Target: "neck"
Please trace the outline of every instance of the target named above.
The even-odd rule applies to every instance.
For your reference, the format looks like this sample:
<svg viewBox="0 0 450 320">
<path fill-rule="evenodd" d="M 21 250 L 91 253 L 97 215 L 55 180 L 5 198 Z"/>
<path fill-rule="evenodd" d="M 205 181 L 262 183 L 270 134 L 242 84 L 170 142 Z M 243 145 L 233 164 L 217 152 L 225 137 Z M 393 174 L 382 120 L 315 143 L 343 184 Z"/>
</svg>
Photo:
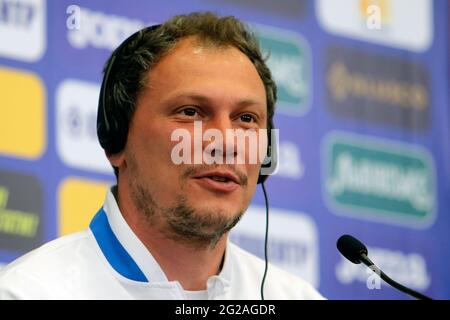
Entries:
<svg viewBox="0 0 450 320">
<path fill-rule="evenodd" d="M 183 243 L 165 238 L 164 235 L 159 234 L 156 230 L 152 230 L 152 233 L 150 237 L 144 235 L 140 236 L 138 235 L 148 249 L 159 264 L 169 281 L 179 281 L 183 288 L 190 291 L 205 290 L 208 278 L 220 272 L 226 246 L 226 236 L 222 237 L 214 248 L 207 247 L 196 249 Z M 143 232 L 150 232 L 148 229 Z"/>
<path fill-rule="evenodd" d="M 159 221 L 155 218 L 150 221 L 147 217 L 133 206 L 133 203 L 126 193 L 119 188 L 118 196 L 116 196 L 120 210 L 127 223 L 140 240 L 146 247 L 161 267 L 169 281 L 179 281 L 184 290 L 194 291 L 205 290 L 208 278 L 219 273 L 221 269 L 227 242 L 227 234 L 222 236 L 214 245 L 193 245 L 187 240 L 183 241 L 183 238 L 179 237 L 168 236 L 165 230 L 163 221 Z"/>
</svg>

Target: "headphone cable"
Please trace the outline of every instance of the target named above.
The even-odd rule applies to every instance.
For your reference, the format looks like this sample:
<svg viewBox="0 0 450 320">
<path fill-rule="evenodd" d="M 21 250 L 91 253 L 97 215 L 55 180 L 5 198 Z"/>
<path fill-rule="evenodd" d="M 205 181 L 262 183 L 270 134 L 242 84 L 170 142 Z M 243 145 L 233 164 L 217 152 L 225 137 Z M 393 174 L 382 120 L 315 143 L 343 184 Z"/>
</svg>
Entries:
<svg viewBox="0 0 450 320">
<path fill-rule="evenodd" d="M 268 267 L 268 240 L 269 220 L 269 206 L 267 194 L 265 189 L 264 182 L 261 184 L 264 196 L 266 209 L 266 226 L 265 231 L 264 250 L 265 264 L 265 268 L 261 284 L 261 298 L 264 302 L 264 288 L 265 280 L 267 275 Z"/>
</svg>

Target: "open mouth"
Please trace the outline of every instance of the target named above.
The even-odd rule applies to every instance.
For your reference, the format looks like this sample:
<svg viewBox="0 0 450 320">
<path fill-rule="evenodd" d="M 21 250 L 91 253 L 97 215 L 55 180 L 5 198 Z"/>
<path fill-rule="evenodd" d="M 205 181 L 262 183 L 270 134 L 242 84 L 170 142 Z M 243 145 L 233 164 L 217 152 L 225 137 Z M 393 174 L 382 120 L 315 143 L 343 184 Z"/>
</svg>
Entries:
<svg viewBox="0 0 450 320">
<path fill-rule="evenodd" d="M 240 180 L 238 176 L 232 172 L 228 171 L 212 171 L 208 172 L 202 173 L 196 176 L 195 178 L 200 179 L 210 179 L 219 182 L 224 182 L 222 183 L 231 182 L 238 184 L 240 184 Z"/>
<path fill-rule="evenodd" d="M 221 192 L 230 192 L 236 190 L 240 185 L 238 177 L 231 173 L 208 173 L 195 177 L 196 182 L 197 181 L 204 187 L 211 190 Z"/>
<path fill-rule="evenodd" d="M 205 178 L 220 182 L 226 182 L 224 183 L 231 181 L 232 181 L 232 180 L 226 177 L 220 176 L 209 176 L 205 177 L 202 178 Z"/>
</svg>

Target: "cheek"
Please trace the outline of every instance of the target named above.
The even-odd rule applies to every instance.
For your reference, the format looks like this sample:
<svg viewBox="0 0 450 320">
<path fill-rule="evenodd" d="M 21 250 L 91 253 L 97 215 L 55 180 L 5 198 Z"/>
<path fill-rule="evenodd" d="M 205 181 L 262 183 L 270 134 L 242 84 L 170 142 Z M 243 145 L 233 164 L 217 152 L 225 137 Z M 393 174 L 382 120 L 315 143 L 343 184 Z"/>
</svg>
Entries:
<svg viewBox="0 0 450 320">
<path fill-rule="evenodd" d="M 256 186 L 260 171 L 260 165 L 247 165 L 248 183 L 248 187 L 249 185 L 250 189 Z"/>
<path fill-rule="evenodd" d="M 166 158 L 170 157 L 170 151 L 175 143 L 171 141 L 171 135 L 173 130 L 167 126 L 160 125 L 151 130 L 148 140 L 148 142 L 154 145 L 154 148 L 160 152 L 156 155 L 162 158 Z"/>
<path fill-rule="evenodd" d="M 167 170 L 163 169 L 174 164 L 171 160 L 171 151 L 175 143 L 171 141 L 171 130 L 162 126 L 153 126 L 134 132 L 134 134 L 136 143 L 134 144 L 133 148 L 137 156 L 139 156 L 142 165 L 151 169 L 160 171 L 161 174 L 167 174 Z"/>
</svg>

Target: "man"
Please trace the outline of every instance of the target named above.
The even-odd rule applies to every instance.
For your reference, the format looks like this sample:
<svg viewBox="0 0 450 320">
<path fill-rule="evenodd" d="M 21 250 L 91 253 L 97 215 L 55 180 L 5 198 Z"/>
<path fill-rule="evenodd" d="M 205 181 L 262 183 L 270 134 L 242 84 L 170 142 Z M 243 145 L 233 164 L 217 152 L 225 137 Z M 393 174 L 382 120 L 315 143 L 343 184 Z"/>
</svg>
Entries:
<svg viewBox="0 0 450 320">
<path fill-rule="evenodd" d="M 254 38 L 239 21 L 232 17 L 221 18 L 211 13 L 195 13 L 175 17 L 160 26 L 147 28 L 128 39 L 113 53 L 106 66 L 99 103 L 98 126 L 99 139 L 117 176 L 117 185 L 108 192 L 104 206 L 96 215 L 87 230 L 58 239 L 17 260 L 0 273 L 0 298 L 115 299 L 261 299 L 260 290 L 265 266 L 263 261 L 229 242 L 228 233 L 248 207 L 260 178 L 261 161 L 250 163 L 248 150 L 243 150 L 245 162 L 177 163 L 173 151 L 179 141 L 173 139 L 174 132 L 180 130 L 195 135 L 195 124 L 200 122 L 202 131 L 212 129 L 226 136 L 227 128 L 260 131 L 271 127 L 277 90 Z M 321 295 L 306 282 L 271 265 L 264 286 L 265 299 L 322 299 Z M 240 150 L 228 140 L 216 145 L 210 153 L 215 159 L 238 158 Z M 210 145 L 202 140 L 201 151 Z"/>
</svg>

